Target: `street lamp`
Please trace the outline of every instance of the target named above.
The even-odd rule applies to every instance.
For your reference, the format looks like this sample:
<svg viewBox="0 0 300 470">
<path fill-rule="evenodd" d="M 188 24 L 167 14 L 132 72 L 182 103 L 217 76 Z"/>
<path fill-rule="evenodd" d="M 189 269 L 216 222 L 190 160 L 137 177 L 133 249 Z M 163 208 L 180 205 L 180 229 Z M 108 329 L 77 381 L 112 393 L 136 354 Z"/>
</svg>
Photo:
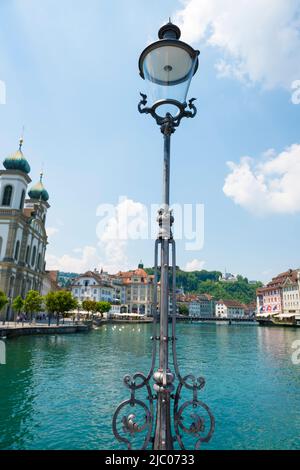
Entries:
<svg viewBox="0 0 300 470">
<path fill-rule="evenodd" d="M 152 104 L 147 106 L 147 95 L 141 93 L 142 99 L 138 106 L 139 112 L 151 115 L 159 126 L 164 138 L 163 191 L 163 202 L 158 214 L 159 231 L 155 245 L 155 256 L 153 314 L 153 340 L 152 363 L 148 375 L 140 373 L 124 376 L 124 383 L 131 393 L 131 398 L 118 405 L 113 418 L 113 430 L 117 439 L 131 449 L 134 436 L 143 435 L 142 449 L 146 449 L 151 443 L 154 450 L 172 450 L 175 441 L 185 450 L 184 433 L 196 439 L 195 448 L 198 449 L 203 442 L 208 442 L 213 434 L 215 423 L 213 415 L 207 405 L 198 399 L 198 393 L 205 385 L 204 378 L 191 375 L 182 376 L 179 369 L 176 351 L 176 260 L 175 243 L 172 232 L 174 218 L 169 206 L 170 202 L 170 139 L 184 117 L 193 118 L 197 111 L 192 98 L 187 105 L 186 99 L 192 77 L 197 72 L 199 52 L 180 40 L 181 32 L 177 26 L 169 22 L 158 31 L 159 40 L 149 45 L 142 53 L 139 60 L 140 76 L 150 84 Z M 136 395 L 145 386 L 149 405 L 138 399 Z M 160 296 L 159 315 L 157 315 L 157 293 L 158 271 L 160 271 Z M 192 399 L 181 404 L 183 389 L 192 392 Z M 175 375 L 171 370 L 169 364 L 169 347 L 171 343 Z M 172 299 L 171 327 L 169 332 L 169 293 L 171 289 Z M 159 344 L 158 368 L 155 372 L 157 345 Z M 172 285 L 170 290 L 169 275 L 170 268 L 172 273 Z M 178 382 L 176 390 L 173 384 L 176 375 Z M 171 403 L 173 399 L 173 421 L 171 417 Z M 150 382 L 154 378 L 153 394 Z M 156 401 L 156 415 L 154 415 Z"/>
</svg>

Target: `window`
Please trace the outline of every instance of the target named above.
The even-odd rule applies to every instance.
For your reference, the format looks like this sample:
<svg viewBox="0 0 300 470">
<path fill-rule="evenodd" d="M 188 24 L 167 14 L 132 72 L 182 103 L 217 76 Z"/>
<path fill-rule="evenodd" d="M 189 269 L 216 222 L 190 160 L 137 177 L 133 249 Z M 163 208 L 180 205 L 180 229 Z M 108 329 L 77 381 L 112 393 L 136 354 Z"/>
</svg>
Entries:
<svg viewBox="0 0 300 470">
<path fill-rule="evenodd" d="M 2 247 L 3 243 L 3 239 L 4 238 L 0 237 L 0 259 L 1 257 Z"/>
<path fill-rule="evenodd" d="M 8 208 L 11 204 L 12 194 L 13 188 L 11 185 L 7 185 L 4 190 L 3 195 L 2 202 L 2 206 L 7 206 Z"/>
<path fill-rule="evenodd" d="M 18 241 L 17 241 L 15 249 L 15 255 L 14 257 L 16 261 L 18 261 L 19 253 L 20 246 L 20 242 Z"/>
<path fill-rule="evenodd" d="M 27 246 L 25 260 L 26 264 L 30 263 L 29 262 L 29 256 L 30 250 L 30 246 Z"/>
<path fill-rule="evenodd" d="M 39 253 L 38 255 L 37 268 L 39 271 L 41 268 L 41 254 Z"/>
<path fill-rule="evenodd" d="M 32 267 L 34 266 L 36 257 L 36 247 L 34 247 L 33 250 L 32 254 L 31 263 Z"/>
<path fill-rule="evenodd" d="M 20 202 L 20 206 L 19 209 L 22 210 L 23 208 L 25 197 L 25 190 L 23 190 L 22 193 Z"/>
</svg>

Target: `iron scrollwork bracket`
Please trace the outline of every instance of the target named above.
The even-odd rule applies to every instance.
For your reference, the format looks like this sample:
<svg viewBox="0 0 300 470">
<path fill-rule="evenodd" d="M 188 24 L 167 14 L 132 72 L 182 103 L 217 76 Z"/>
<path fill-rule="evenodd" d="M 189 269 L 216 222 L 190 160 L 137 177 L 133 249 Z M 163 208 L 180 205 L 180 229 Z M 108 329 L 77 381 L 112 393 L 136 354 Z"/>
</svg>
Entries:
<svg viewBox="0 0 300 470">
<path fill-rule="evenodd" d="M 154 416 L 153 413 L 153 401 L 155 398 L 152 394 L 148 377 L 141 373 L 137 373 L 132 376 L 128 375 L 124 376 L 124 385 L 130 389 L 131 394 L 130 399 L 123 401 L 117 408 L 113 416 L 113 432 L 118 441 L 126 445 L 128 450 L 132 450 L 132 439 L 138 434 L 144 434 L 144 438 L 141 449 L 145 450 L 148 446 L 152 438 L 152 432 Z M 149 405 L 142 401 L 136 398 L 136 391 L 144 387 L 148 388 L 147 389 Z M 137 417 L 136 412 L 138 408 L 144 413 L 142 417 Z M 128 412 L 128 408 L 132 408 L 132 412 Z M 138 384 L 137 380 L 142 380 Z M 120 424 L 122 424 L 122 428 L 120 430 Z"/>
<path fill-rule="evenodd" d="M 181 120 L 185 117 L 190 118 L 194 118 L 197 113 L 197 109 L 194 104 L 195 98 L 190 99 L 188 103 L 180 103 L 179 101 L 171 99 L 160 100 L 154 103 L 152 107 L 147 107 L 147 94 L 140 93 L 142 98 L 138 105 L 138 109 L 141 114 L 150 114 L 154 118 L 156 122 L 161 128 L 162 133 L 174 133 L 176 129 L 180 124 Z M 164 117 L 159 115 L 157 112 L 157 108 L 164 105 L 170 105 L 178 108 L 178 113 L 174 116 L 167 112 Z"/>
<path fill-rule="evenodd" d="M 206 443 L 209 442 L 214 432 L 215 426 L 215 419 L 209 407 L 205 403 L 198 399 L 198 392 L 205 387 L 205 379 L 201 377 L 197 379 L 192 375 L 188 375 L 184 377 L 179 376 L 179 382 L 174 399 L 174 427 L 176 439 L 181 449 L 186 449 L 183 438 L 183 433 L 196 439 L 195 450 L 199 449 L 202 443 Z M 191 400 L 186 401 L 180 406 L 181 393 L 183 388 L 186 388 L 193 391 L 193 396 Z M 183 414 L 190 409 L 189 416 L 189 424 L 185 425 L 184 420 L 187 421 L 187 417 Z M 191 383 L 188 382 L 190 379 Z"/>
</svg>

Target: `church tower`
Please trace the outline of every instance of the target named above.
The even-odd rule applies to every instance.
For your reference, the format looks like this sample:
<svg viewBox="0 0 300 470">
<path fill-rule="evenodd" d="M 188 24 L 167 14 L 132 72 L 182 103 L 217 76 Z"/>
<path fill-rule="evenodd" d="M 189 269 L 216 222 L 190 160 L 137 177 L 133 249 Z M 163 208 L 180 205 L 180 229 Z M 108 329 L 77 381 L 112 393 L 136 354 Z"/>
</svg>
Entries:
<svg viewBox="0 0 300 470">
<path fill-rule="evenodd" d="M 23 298 L 30 289 L 41 291 L 45 270 L 45 255 L 47 243 L 47 237 L 45 227 L 46 216 L 49 205 L 49 195 L 43 184 L 43 175 L 41 174 L 39 182 L 31 188 L 28 194 L 29 198 L 26 197 L 28 186 L 31 182 L 29 175 L 30 166 L 22 151 L 23 140 L 21 139 L 18 151 L 5 159 L 3 163 L 5 169 L 0 171 L 0 288 L 9 298 L 10 302 L 7 308 L 0 313 L 0 317 L 10 319 L 12 315 L 10 303 L 12 299 L 21 294 Z"/>
<path fill-rule="evenodd" d="M 25 199 L 28 185 L 31 181 L 29 176 L 30 166 L 28 162 L 24 156 L 22 151 L 23 139 L 20 139 L 19 148 L 15 153 L 5 159 L 3 163 L 5 170 L 0 170 L 0 211 L 1 217 L 0 224 L 0 261 L 9 262 L 13 261 L 15 255 L 14 250 L 16 244 L 16 240 L 21 240 L 22 236 L 22 229 L 17 223 L 17 218 L 23 214 Z"/>
</svg>

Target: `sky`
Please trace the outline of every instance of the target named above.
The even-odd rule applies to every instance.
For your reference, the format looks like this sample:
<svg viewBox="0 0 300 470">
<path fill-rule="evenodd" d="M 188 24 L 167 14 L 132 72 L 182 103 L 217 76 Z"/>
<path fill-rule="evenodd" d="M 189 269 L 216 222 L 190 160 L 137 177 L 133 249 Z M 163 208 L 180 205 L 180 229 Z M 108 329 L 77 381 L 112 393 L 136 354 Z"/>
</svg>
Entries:
<svg viewBox="0 0 300 470">
<path fill-rule="evenodd" d="M 161 203 L 162 163 L 163 140 L 159 128 L 151 117 L 137 113 L 138 94 L 148 87 L 138 74 L 138 58 L 143 49 L 157 38 L 157 31 L 170 17 L 182 29 L 182 39 L 201 51 L 199 69 L 192 82 L 188 96 L 197 98 L 198 115 L 193 119 L 184 119 L 172 138 L 171 173 L 171 201 L 179 207 L 191 207 L 194 214 L 200 208 L 194 220 L 198 243 L 192 244 L 185 238 L 177 240 L 177 264 L 184 269 L 224 270 L 264 281 L 287 269 L 299 267 L 300 197 L 300 0 L 172 0 L 116 0 L 108 2 L 101 0 L 0 0 L 0 153 L 2 160 L 16 149 L 24 125 L 24 153 L 32 168 L 30 176 L 35 184 L 43 168 L 45 185 L 49 193 L 47 268 L 78 272 L 101 267 L 110 272 L 135 268 L 141 259 L 147 267 L 153 265 L 153 238 L 146 235 L 155 224 L 154 210 L 151 223 L 146 217 L 152 205 Z M 129 216 L 131 238 L 119 235 L 124 227 L 124 214 Z"/>
</svg>

